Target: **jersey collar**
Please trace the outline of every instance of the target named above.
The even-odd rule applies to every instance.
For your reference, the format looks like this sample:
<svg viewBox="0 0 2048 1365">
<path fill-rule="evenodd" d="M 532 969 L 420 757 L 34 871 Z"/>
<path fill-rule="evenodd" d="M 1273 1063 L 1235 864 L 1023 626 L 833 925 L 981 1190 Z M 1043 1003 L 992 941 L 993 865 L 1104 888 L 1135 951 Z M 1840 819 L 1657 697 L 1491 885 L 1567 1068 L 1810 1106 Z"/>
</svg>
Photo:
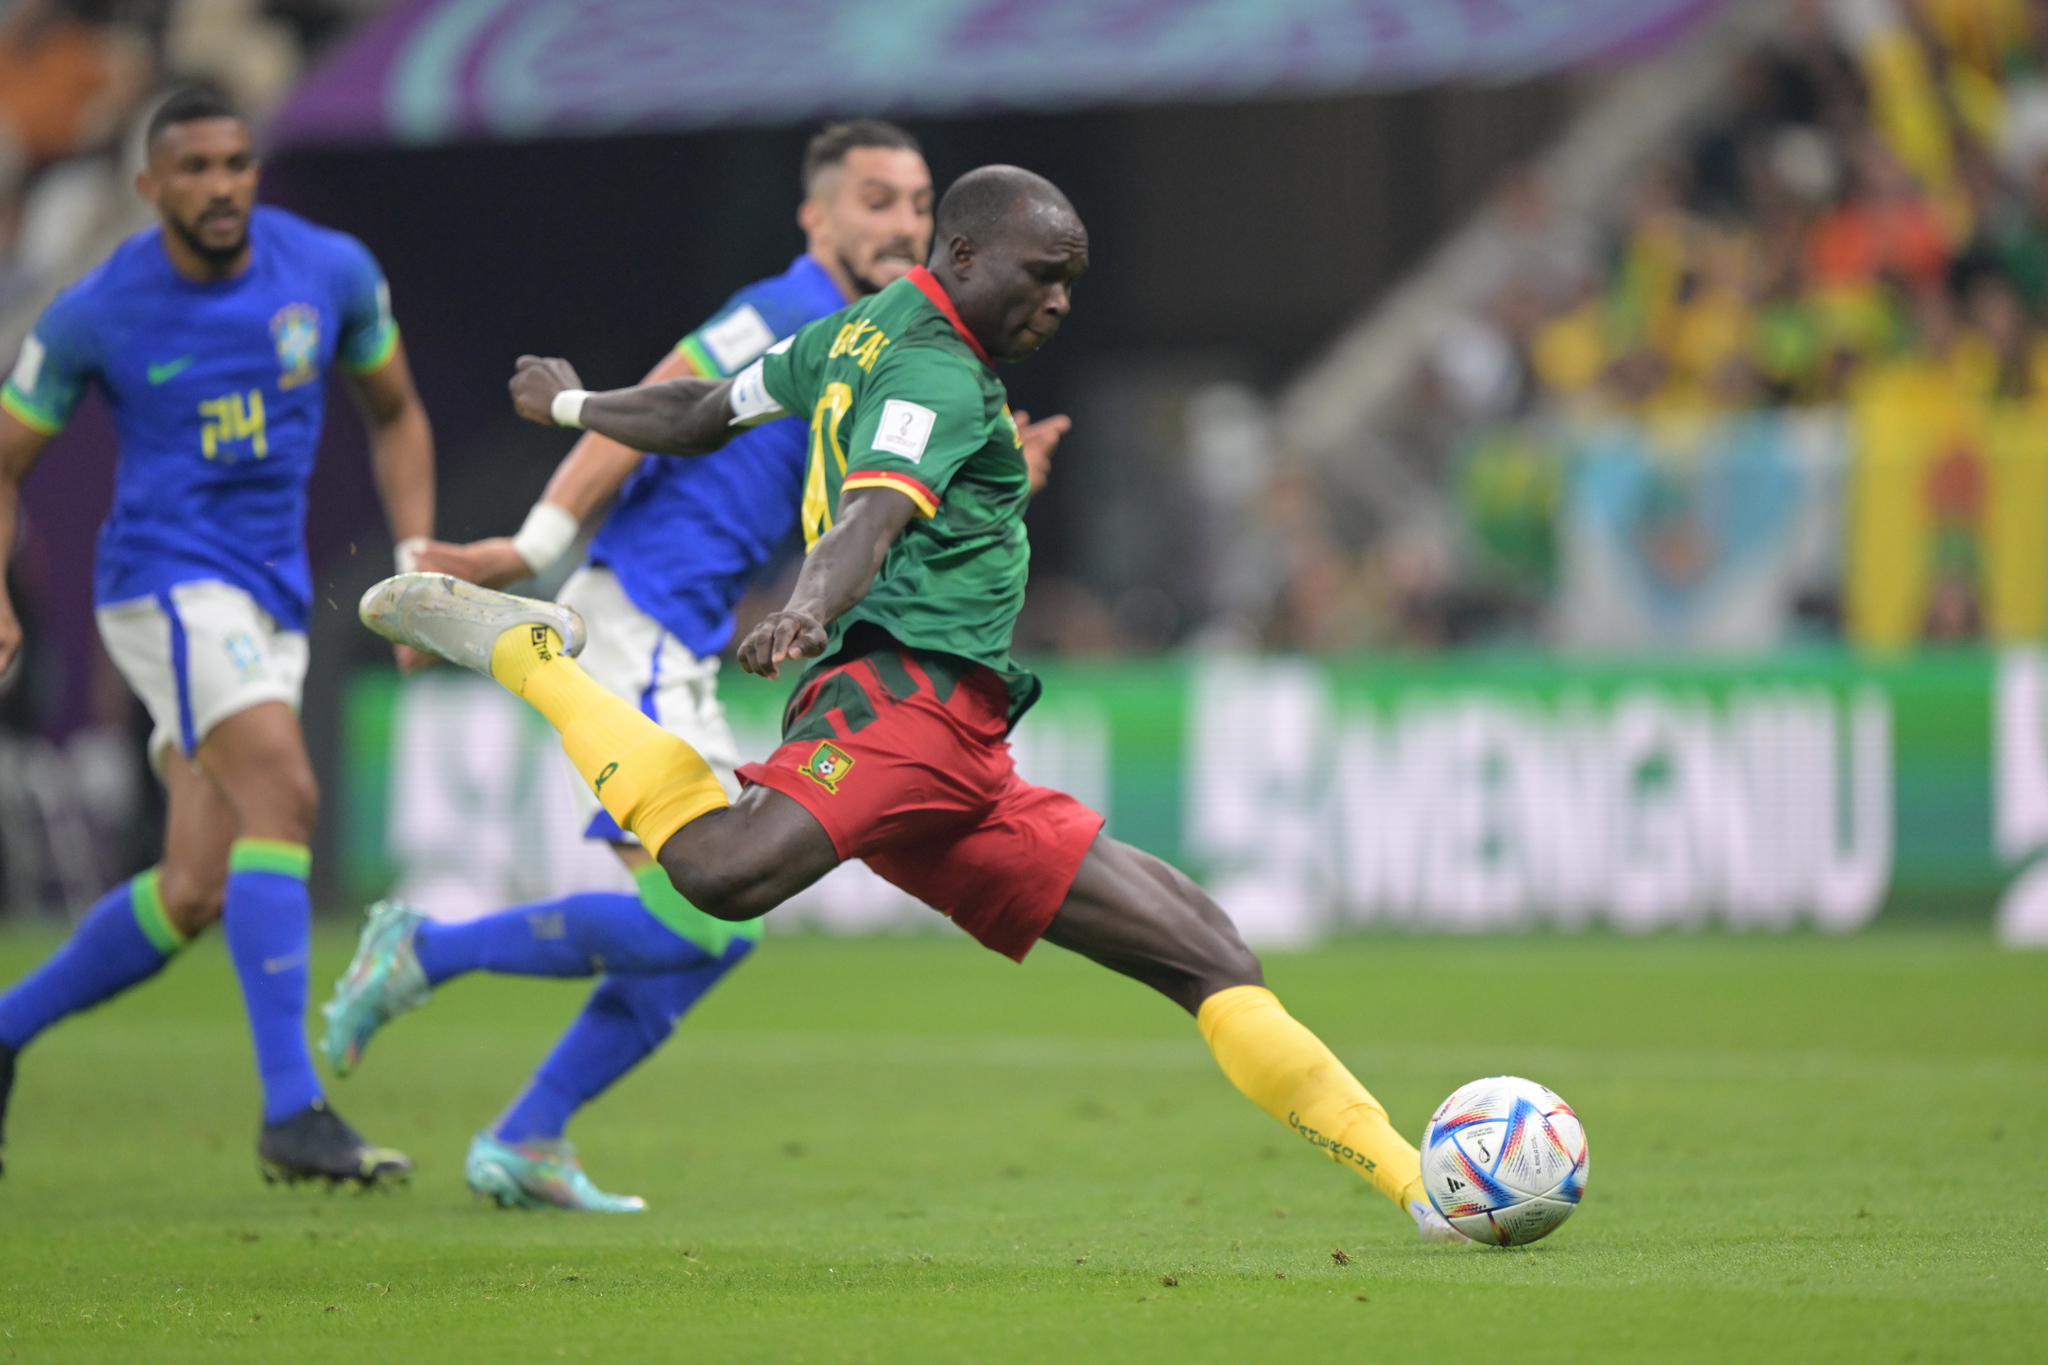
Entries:
<svg viewBox="0 0 2048 1365">
<path fill-rule="evenodd" d="M 993 363 L 984 348 L 965 325 L 941 283 L 923 265 L 913 267 L 905 277 L 943 314 L 981 362 L 992 367 Z"/>
</svg>

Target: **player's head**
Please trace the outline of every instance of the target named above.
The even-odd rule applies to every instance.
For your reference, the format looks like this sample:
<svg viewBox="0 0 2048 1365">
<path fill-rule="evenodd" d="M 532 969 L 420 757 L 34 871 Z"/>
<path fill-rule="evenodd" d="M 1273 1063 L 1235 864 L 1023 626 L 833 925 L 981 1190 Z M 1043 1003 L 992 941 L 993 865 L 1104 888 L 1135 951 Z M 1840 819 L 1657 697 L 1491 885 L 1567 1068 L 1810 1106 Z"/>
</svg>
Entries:
<svg viewBox="0 0 2048 1365">
<path fill-rule="evenodd" d="M 899 126 L 878 120 L 863 119 L 829 125 L 810 140 L 801 169 L 805 198 L 797 214 L 812 256 L 851 294 L 875 292 L 898 279 L 924 259 L 931 239 L 933 191 L 931 177 L 916 139 Z"/>
<path fill-rule="evenodd" d="M 949 188 L 938 207 L 930 268 L 942 279 L 962 319 L 992 357 L 1017 361 L 1031 354 L 1051 338 L 1070 309 L 1072 287 L 1088 266 L 1088 233 L 1068 199 L 1051 181 L 1015 166 L 990 165 L 966 173 Z"/>
<path fill-rule="evenodd" d="M 209 265 L 224 266 L 238 260 L 246 249 L 249 223 L 257 190 L 258 163 L 248 125 L 238 109 L 215 89 L 195 85 L 170 95 L 151 116 L 145 134 L 145 165 L 137 180 L 138 191 L 154 205 L 164 228 Z"/>
</svg>

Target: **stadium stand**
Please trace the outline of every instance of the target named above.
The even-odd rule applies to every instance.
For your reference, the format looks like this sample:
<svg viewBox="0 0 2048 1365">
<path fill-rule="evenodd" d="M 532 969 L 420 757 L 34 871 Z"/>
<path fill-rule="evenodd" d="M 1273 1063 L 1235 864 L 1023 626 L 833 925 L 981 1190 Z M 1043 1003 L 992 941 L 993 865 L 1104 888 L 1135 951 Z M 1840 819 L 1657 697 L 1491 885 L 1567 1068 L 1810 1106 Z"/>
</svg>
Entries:
<svg viewBox="0 0 2048 1365">
<path fill-rule="evenodd" d="M 2048 8 L 2018 0 L 1849 0 L 1744 9 L 1601 98 L 1551 156 L 1509 179 L 1485 214 L 1281 400 L 1281 459 L 1260 511 L 1299 563 L 1268 592 L 1255 638 L 1310 648 L 1385 643 L 1422 647 L 1537 636 L 1584 647 L 1764 648 L 1807 635 L 1899 649 L 1920 641 L 2037 638 L 2047 623 L 2038 498 L 2048 351 L 2040 330 L 2048 279 Z"/>
</svg>

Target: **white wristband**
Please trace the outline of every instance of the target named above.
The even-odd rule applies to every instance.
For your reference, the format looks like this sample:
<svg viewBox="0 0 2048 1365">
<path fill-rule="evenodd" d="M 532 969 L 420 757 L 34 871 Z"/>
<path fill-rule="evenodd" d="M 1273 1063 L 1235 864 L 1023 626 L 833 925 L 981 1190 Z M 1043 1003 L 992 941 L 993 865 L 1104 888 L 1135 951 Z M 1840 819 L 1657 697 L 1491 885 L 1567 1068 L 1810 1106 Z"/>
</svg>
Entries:
<svg viewBox="0 0 2048 1365">
<path fill-rule="evenodd" d="M 590 392 L 579 388 L 559 392 L 551 402 L 551 418 L 557 426 L 580 429 L 584 426 L 581 419 L 582 407 Z"/>
<path fill-rule="evenodd" d="M 551 567 L 572 547 L 580 531 L 579 519 L 557 504 L 543 500 L 533 506 L 519 531 L 513 538 L 513 547 L 532 573 L 541 574 Z"/>
<path fill-rule="evenodd" d="M 416 572 L 420 552 L 429 544 L 431 538 L 424 536 L 412 536 L 399 541 L 394 548 L 395 571 L 400 574 Z"/>
</svg>

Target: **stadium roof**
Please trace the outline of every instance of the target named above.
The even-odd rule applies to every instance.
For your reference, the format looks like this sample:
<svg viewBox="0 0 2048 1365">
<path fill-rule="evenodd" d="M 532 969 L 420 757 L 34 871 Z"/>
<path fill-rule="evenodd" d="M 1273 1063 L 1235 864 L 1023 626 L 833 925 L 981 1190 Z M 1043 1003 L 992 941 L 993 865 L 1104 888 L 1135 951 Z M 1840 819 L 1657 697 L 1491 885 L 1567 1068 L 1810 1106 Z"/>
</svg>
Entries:
<svg viewBox="0 0 2048 1365">
<path fill-rule="evenodd" d="M 1722 5 L 1722 0 L 744 0 L 399 0 L 318 66 L 272 126 L 275 145 L 432 143 L 657 131 L 740 123 L 783 123 L 844 114 L 944 115 L 1400 88 L 1455 79 L 1508 80 L 1658 46 Z"/>
</svg>

